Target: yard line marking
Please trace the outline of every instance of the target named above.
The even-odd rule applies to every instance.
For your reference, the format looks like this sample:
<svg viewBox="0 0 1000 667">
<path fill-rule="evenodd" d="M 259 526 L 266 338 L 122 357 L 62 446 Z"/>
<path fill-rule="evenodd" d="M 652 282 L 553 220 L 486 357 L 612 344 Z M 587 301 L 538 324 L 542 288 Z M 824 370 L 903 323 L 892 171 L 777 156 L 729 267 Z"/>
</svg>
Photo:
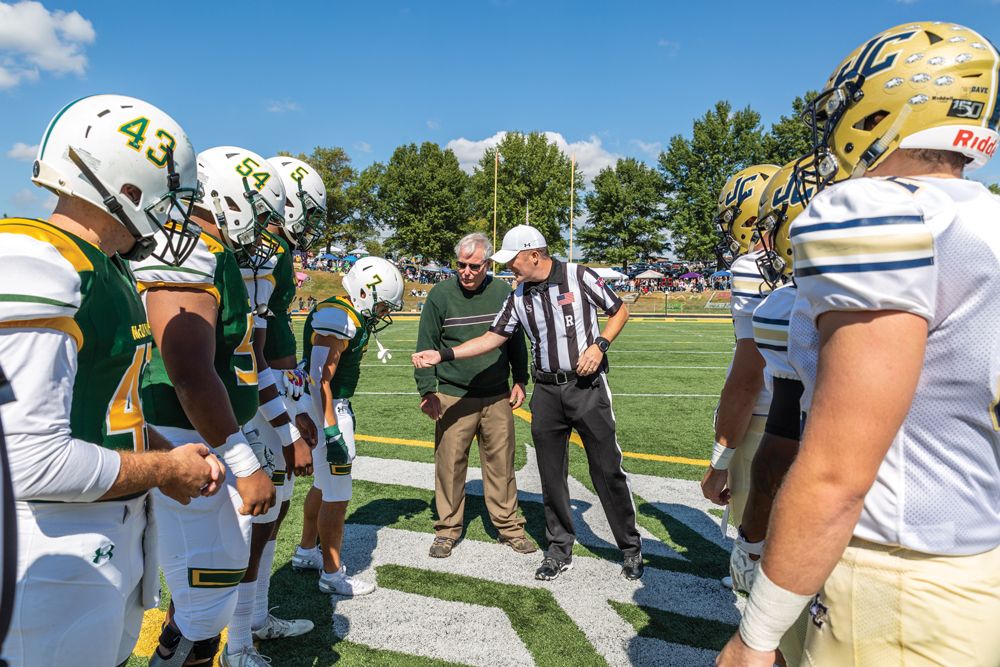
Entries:
<svg viewBox="0 0 1000 667">
<path fill-rule="evenodd" d="M 429 448 L 435 448 L 435 442 L 420 441 L 403 439 L 388 438 L 376 436 L 359 435 L 355 434 L 355 440 L 366 441 L 388 444 L 397 444 Z"/>
<path fill-rule="evenodd" d="M 699 351 L 677 350 L 609 350 L 608 353 L 633 353 L 656 354 L 720 354 L 731 355 L 733 351 Z"/>
<path fill-rule="evenodd" d="M 707 467 L 712 462 L 709 460 L 701 460 L 682 457 L 672 457 L 650 454 L 627 452 L 622 452 L 623 456 L 633 458 L 663 462 L 677 463 Z M 521 407 L 513 411 L 513 414 L 531 423 L 532 419 L 532 414 Z M 582 448 L 583 444 L 581 438 L 577 433 L 572 432 L 569 440 Z"/>
</svg>

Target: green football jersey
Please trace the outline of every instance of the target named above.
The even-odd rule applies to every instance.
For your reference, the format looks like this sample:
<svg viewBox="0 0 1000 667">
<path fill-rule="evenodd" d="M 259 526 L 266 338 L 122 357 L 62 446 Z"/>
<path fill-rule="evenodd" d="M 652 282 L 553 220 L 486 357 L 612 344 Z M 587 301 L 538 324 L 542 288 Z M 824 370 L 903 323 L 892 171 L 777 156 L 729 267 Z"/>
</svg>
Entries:
<svg viewBox="0 0 1000 667">
<path fill-rule="evenodd" d="M 253 325 L 249 299 L 235 255 L 218 240 L 203 231 L 195 249 L 181 267 L 166 266 L 153 257 L 136 264 L 134 270 L 140 290 L 166 286 L 203 290 L 213 295 L 218 303 L 214 366 L 225 387 L 237 421 L 241 425 L 248 423 L 256 414 L 258 407 L 257 369 L 252 346 Z M 151 360 L 142 378 L 142 397 L 147 409 L 147 420 L 150 424 L 190 429 L 194 428 L 184 411 L 168 376 L 158 349 L 154 348 Z M 157 233 L 158 244 L 165 241 Z"/>
<path fill-rule="evenodd" d="M 270 361 L 296 355 L 296 341 L 288 309 L 295 295 L 296 283 L 291 251 L 286 241 L 279 239 L 280 246 L 274 258 L 275 264 L 272 274 L 275 286 L 267 305 L 275 318 L 268 320 L 267 331 L 263 353 L 266 360 Z"/>
<path fill-rule="evenodd" d="M 0 220 L 0 244 L 18 249 L 15 258 L 0 265 L 0 328 L 38 328 L 62 331 L 74 339 L 77 350 L 77 369 L 73 387 L 69 425 L 72 437 L 111 449 L 142 451 L 147 448 L 147 435 L 139 389 L 139 379 L 149 360 L 152 338 L 144 309 L 127 262 L 116 256 L 109 258 L 94 245 L 44 221 L 14 218 Z"/>
<path fill-rule="evenodd" d="M 366 353 L 370 334 L 364 317 L 354 309 L 348 297 L 336 296 L 319 303 L 306 319 L 303 337 L 305 358 L 309 360 L 316 335 L 329 335 L 348 340 L 347 348 L 342 352 L 330 385 L 333 398 L 349 398 L 353 396 L 359 381 L 361 363 Z"/>
</svg>

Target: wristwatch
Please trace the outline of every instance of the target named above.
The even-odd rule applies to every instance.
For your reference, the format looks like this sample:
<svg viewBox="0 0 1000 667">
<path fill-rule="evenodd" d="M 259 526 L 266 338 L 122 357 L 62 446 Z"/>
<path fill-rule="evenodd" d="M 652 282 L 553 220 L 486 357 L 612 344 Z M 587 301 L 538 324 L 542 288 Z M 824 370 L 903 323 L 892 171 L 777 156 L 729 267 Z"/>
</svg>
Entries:
<svg viewBox="0 0 1000 667">
<path fill-rule="evenodd" d="M 603 353 L 606 353 L 610 346 L 610 341 L 602 337 L 598 337 L 595 341 L 595 343 Z"/>
</svg>

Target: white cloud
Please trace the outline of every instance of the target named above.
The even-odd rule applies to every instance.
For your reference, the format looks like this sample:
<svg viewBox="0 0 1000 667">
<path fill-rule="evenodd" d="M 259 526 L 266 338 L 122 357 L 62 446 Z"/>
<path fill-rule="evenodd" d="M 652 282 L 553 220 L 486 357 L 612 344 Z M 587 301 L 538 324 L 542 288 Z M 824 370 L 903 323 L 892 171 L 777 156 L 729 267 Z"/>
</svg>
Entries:
<svg viewBox="0 0 1000 667">
<path fill-rule="evenodd" d="M 82 76 L 88 63 L 82 47 L 95 41 L 96 33 L 91 22 L 85 19 L 77 12 L 49 11 L 40 2 L 24 1 L 11 4 L 0 2 L 0 89 L 14 88 L 23 80 L 38 80 L 40 71 L 47 71 L 57 75 L 72 73 Z"/>
<path fill-rule="evenodd" d="M 266 111 L 274 113 L 282 113 L 288 111 L 301 111 L 301 107 L 296 102 L 286 100 L 282 102 L 270 101 L 266 103 Z"/>
<path fill-rule="evenodd" d="M 31 190 L 27 188 L 23 188 L 10 196 L 9 201 L 14 207 L 22 211 L 27 209 L 39 201 L 39 197 Z"/>
<path fill-rule="evenodd" d="M 440 127 L 438 123 L 432 120 L 427 120 L 427 124 L 428 128 L 434 130 L 439 129 L 439 126 Z"/>
<path fill-rule="evenodd" d="M 40 207 L 46 214 L 46 216 L 51 214 L 51 213 L 55 208 L 58 203 L 59 199 L 57 195 L 49 193 L 47 197 L 41 202 Z"/>
<path fill-rule="evenodd" d="M 636 150 L 651 156 L 658 156 L 661 151 L 661 142 L 646 143 L 638 139 L 634 139 L 629 142 L 631 146 L 635 147 Z"/>
<path fill-rule="evenodd" d="M 9 158 L 25 162 L 30 162 L 34 160 L 38 152 L 39 145 L 29 146 L 21 142 L 16 142 L 13 146 L 11 150 L 7 152 L 6 157 Z"/>
<path fill-rule="evenodd" d="M 666 48 L 668 57 L 673 57 L 678 53 L 681 43 L 660 39 L 657 44 L 661 48 Z"/>
<path fill-rule="evenodd" d="M 607 167 L 614 167 L 621 155 L 604 150 L 600 139 L 595 135 L 591 135 L 588 140 L 569 143 L 560 133 L 548 131 L 543 132 L 549 142 L 554 142 L 562 152 L 568 155 L 575 154 L 577 163 L 586 178 L 588 188 L 601 169 Z M 449 141 L 446 147 L 452 149 L 459 161 L 461 168 L 471 174 L 479 162 L 487 148 L 495 148 L 507 134 L 504 130 L 489 138 L 478 141 L 473 141 L 463 138 Z"/>
<path fill-rule="evenodd" d="M 372 150 L 370 145 L 366 142 L 361 141 L 354 144 L 355 149 L 365 153 L 371 153 Z"/>
</svg>

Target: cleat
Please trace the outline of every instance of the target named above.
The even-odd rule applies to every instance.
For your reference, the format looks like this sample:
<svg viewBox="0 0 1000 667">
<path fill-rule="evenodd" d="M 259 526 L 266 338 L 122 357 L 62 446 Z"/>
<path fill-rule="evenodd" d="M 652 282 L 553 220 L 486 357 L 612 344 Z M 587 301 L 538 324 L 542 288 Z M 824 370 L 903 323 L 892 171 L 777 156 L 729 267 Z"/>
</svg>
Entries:
<svg viewBox="0 0 1000 667">
<path fill-rule="evenodd" d="M 497 542 L 500 544 L 510 546 L 516 553 L 526 554 L 533 553 L 538 550 L 536 544 L 524 535 L 511 538 L 498 537 Z"/>
<path fill-rule="evenodd" d="M 257 651 L 255 647 L 251 646 L 237 653 L 229 653 L 227 643 L 219 655 L 219 663 L 221 667 L 269 667 L 271 664 L 271 659 L 260 655 Z"/>
<path fill-rule="evenodd" d="M 280 619 L 274 616 L 269 613 L 263 626 L 253 631 L 253 637 L 258 640 L 263 640 L 292 637 L 301 635 L 310 632 L 314 627 L 313 622 L 305 619 L 289 620 Z"/>
<path fill-rule="evenodd" d="M 344 596 L 349 597 L 356 597 L 370 594 L 376 589 L 375 585 L 346 575 L 346 566 L 342 566 L 337 573 L 330 575 L 324 572 L 321 576 L 318 584 L 320 591 L 324 593 Z"/>
<path fill-rule="evenodd" d="M 572 564 L 571 560 L 561 561 L 551 557 L 545 557 L 540 567 L 535 574 L 535 578 L 539 580 L 555 580 L 561 573 L 572 569 Z"/>
<path fill-rule="evenodd" d="M 292 570 L 296 572 L 302 572 L 308 570 L 322 570 L 323 564 L 322 555 L 319 550 L 315 548 L 308 551 L 304 550 L 300 547 L 297 547 L 296 551 L 292 558 Z"/>
<path fill-rule="evenodd" d="M 622 571 L 622 575 L 629 580 L 637 580 L 641 579 L 644 573 L 644 565 L 642 561 L 641 551 L 633 556 L 625 556 Z"/>
</svg>

